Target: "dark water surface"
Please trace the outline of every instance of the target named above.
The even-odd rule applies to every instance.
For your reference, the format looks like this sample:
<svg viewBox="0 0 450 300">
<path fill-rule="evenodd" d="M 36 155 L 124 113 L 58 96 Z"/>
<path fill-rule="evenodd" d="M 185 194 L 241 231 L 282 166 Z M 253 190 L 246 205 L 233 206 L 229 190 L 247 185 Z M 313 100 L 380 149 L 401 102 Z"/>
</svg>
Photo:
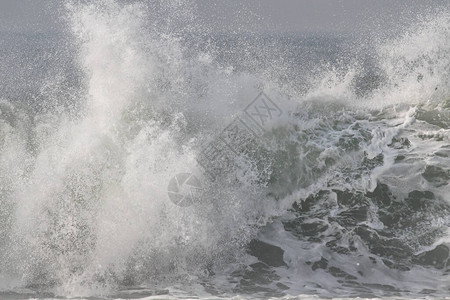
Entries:
<svg viewBox="0 0 450 300">
<path fill-rule="evenodd" d="M 450 50 L 449 16 L 445 12 L 405 30 L 405 34 L 388 40 L 312 34 L 300 35 L 200 34 L 187 28 L 173 27 L 161 16 L 154 16 L 139 4 L 117 5 L 111 1 L 102 6 L 81 4 L 71 7 L 66 32 L 42 34 L 0 34 L 0 299 L 51 298 L 98 299 L 185 298 L 283 298 L 288 299 L 348 297 L 388 298 L 402 299 L 447 296 L 449 292 L 450 130 L 449 90 Z"/>
</svg>

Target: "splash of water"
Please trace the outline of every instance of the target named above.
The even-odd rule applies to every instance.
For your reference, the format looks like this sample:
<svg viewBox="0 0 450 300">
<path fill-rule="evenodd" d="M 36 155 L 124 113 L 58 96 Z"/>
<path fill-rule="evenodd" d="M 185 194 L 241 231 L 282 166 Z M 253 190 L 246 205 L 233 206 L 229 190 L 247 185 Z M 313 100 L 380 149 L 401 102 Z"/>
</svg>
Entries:
<svg viewBox="0 0 450 300">
<path fill-rule="evenodd" d="M 436 130 L 431 111 L 445 109 L 449 68 L 448 49 L 448 14 L 444 13 L 432 20 L 419 25 L 402 37 L 380 45 L 374 55 L 377 61 L 376 73 L 368 75 L 361 62 L 352 61 L 344 66 L 334 65 L 307 79 L 308 89 L 298 89 L 295 78 L 283 78 L 289 68 L 280 60 L 261 66 L 258 57 L 246 62 L 247 70 L 234 70 L 233 61 L 221 60 L 219 48 L 206 47 L 195 36 L 195 16 L 191 4 L 180 1 L 123 4 L 110 0 L 67 6 L 68 20 L 82 79 L 75 94 L 78 102 L 75 109 L 56 105 L 42 112 L 30 113 L 5 100 L 0 103 L 0 197 L 2 204 L 0 215 L 0 262 L 6 290 L 18 286 L 69 296 L 99 295 L 124 286 L 145 285 L 156 287 L 179 283 L 192 284 L 241 275 L 233 272 L 253 263 L 256 258 L 247 254 L 247 246 L 254 237 L 282 248 L 290 270 L 278 269 L 283 277 L 279 283 L 297 293 L 296 282 L 312 276 L 321 286 L 320 290 L 337 291 L 338 281 L 306 270 L 305 263 L 321 256 L 347 265 L 346 273 L 355 271 L 348 257 L 308 241 L 293 238 L 282 223 L 292 221 L 292 206 L 326 190 L 317 202 L 327 208 L 336 208 L 341 189 L 357 193 L 374 193 L 380 181 L 397 188 L 393 193 L 400 199 L 407 199 L 413 185 L 417 185 L 448 202 L 448 188 L 439 185 L 429 168 L 429 185 L 422 180 L 427 163 L 395 164 L 400 155 L 408 156 L 405 146 L 392 147 L 412 131 L 413 153 L 423 160 L 429 150 L 443 151 L 442 139 L 448 140 L 447 124 Z M 246 171 L 241 169 L 217 182 L 206 181 L 202 203 L 181 209 L 168 200 L 166 187 L 173 175 L 197 169 L 196 159 L 203 144 L 228 124 L 261 88 L 288 113 L 269 133 L 254 158 L 257 167 Z M 378 205 L 372 204 L 366 225 L 371 228 L 383 227 L 377 215 Z M 384 266 L 365 278 L 373 284 L 388 284 L 379 280 L 381 272 L 394 277 L 392 270 Z M 442 240 L 413 244 L 404 227 L 404 242 L 419 252 Z M 351 235 L 337 227 L 345 225 L 330 222 L 328 237 L 334 234 Z M 447 219 L 438 215 L 432 228 L 441 230 Z M 285 49 L 270 48 L 268 55 L 288 54 Z M 268 180 L 257 182 L 262 174 L 254 173 L 263 168 Z M 369 257 L 370 250 L 361 246 L 358 252 Z M 425 278 L 429 273 L 416 271 L 416 278 Z M 341 239 L 341 243 L 355 243 L 350 237 Z M 257 47 L 271 43 L 259 38 Z M 371 262 L 368 258 L 362 262 L 367 271 Z M 445 162 L 438 161 L 439 168 L 444 168 Z"/>
</svg>

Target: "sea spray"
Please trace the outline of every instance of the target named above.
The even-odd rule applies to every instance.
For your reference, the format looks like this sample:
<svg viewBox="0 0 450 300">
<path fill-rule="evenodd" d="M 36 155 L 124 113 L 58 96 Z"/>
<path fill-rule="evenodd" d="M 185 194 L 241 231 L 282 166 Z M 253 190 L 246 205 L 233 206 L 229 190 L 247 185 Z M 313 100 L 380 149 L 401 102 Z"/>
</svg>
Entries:
<svg viewBox="0 0 450 300">
<path fill-rule="evenodd" d="M 178 295 L 247 295 L 266 297 L 311 293 L 326 296 L 377 296 L 437 294 L 447 289 L 448 231 L 448 122 L 448 14 L 444 12 L 410 28 L 402 37 L 376 42 L 367 67 L 361 58 L 343 54 L 342 45 L 325 38 L 299 38 L 300 49 L 308 49 L 315 55 L 309 60 L 294 50 L 295 40 L 274 37 L 202 35 L 193 4 L 184 1 L 119 3 L 115 1 L 100 1 L 92 3 L 74 2 L 67 6 L 67 43 L 60 55 L 69 55 L 74 66 L 72 81 L 63 76 L 49 78 L 40 95 L 48 100 L 34 103 L 36 111 L 17 101 L 0 100 L 0 183 L 1 289 L 21 293 L 49 293 L 54 296 L 87 296 L 118 295 L 120 289 L 144 288 L 148 296 L 155 291 Z M 215 181 L 202 177 L 202 199 L 185 208 L 173 204 L 166 191 L 173 176 L 195 170 L 204 146 L 231 124 L 262 91 L 284 114 L 252 145 L 254 166 L 238 165 Z M 322 48 L 330 58 L 325 64 L 316 54 Z"/>
</svg>

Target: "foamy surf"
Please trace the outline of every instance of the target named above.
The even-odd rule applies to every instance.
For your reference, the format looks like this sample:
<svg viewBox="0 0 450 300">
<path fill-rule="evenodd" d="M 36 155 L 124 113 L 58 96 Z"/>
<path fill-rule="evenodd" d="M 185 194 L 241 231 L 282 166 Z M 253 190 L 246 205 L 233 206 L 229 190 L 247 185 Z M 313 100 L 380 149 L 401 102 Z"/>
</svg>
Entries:
<svg viewBox="0 0 450 300">
<path fill-rule="evenodd" d="M 403 36 L 387 41 L 376 41 L 369 59 L 345 56 L 347 39 L 336 41 L 321 37 L 207 36 L 195 22 L 195 7 L 189 3 L 140 3 L 124 4 L 109 0 L 90 4 L 72 3 L 65 8 L 67 27 L 62 48 L 48 50 L 52 55 L 67 56 L 71 72 L 66 74 L 58 66 L 45 78 L 36 101 L 24 95 L 22 101 L 4 98 L 0 103 L 0 234 L 1 298 L 68 298 L 217 299 L 315 299 L 347 297 L 408 299 L 442 297 L 448 292 L 449 157 L 448 54 L 448 13 L 444 12 L 409 28 Z M 292 62 L 307 60 L 295 51 L 294 45 L 312 52 L 310 73 Z M 184 182 L 202 190 L 182 206 Z M 329 62 L 315 53 L 328 47 Z"/>
</svg>

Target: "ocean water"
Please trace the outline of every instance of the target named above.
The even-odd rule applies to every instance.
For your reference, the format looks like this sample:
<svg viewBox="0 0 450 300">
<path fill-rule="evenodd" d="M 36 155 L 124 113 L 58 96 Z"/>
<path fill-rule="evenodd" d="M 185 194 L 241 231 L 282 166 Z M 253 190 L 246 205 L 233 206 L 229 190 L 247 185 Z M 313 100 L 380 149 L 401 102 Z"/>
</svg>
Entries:
<svg viewBox="0 0 450 300">
<path fill-rule="evenodd" d="M 441 11 L 384 38 L 323 34 L 292 34 L 210 33 L 198 27 L 194 10 L 188 2 L 119 3 L 109 0 L 90 3 L 73 3 L 60 12 L 65 26 L 59 33 L 0 33 L 0 299 L 324 299 L 334 298 L 431 299 L 448 297 L 450 290 L 450 185 L 450 12 Z"/>
</svg>

